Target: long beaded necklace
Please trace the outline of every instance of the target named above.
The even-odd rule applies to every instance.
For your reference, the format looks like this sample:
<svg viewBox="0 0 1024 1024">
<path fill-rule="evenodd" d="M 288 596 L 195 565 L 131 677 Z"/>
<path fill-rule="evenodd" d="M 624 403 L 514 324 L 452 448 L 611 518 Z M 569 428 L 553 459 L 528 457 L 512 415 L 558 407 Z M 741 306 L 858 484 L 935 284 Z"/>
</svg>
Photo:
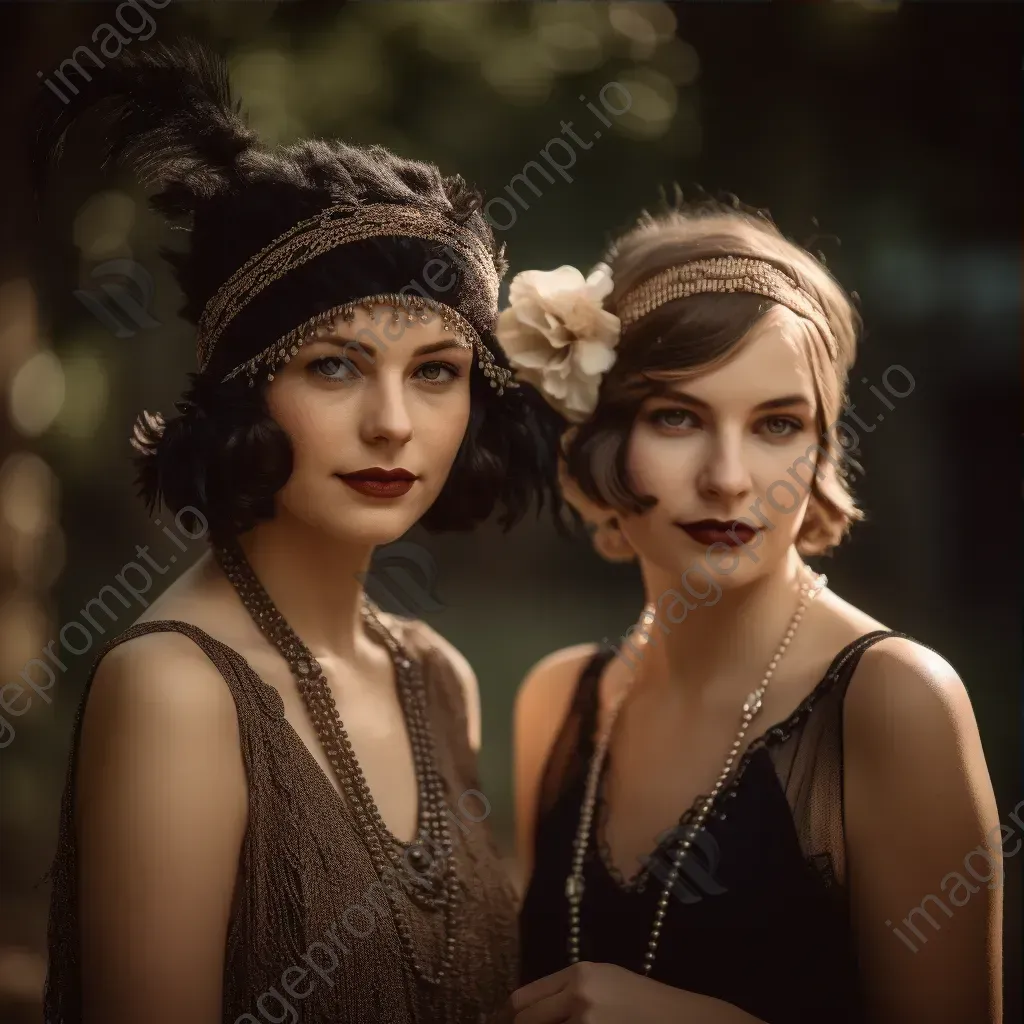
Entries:
<svg viewBox="0 0 1024 1024">
<path fill-rule="evenodd" d="M 427 709 L 425 691 L 417 664 L 379 619 L 365 596 L 362 611 L 364 622 L 386 647 L 394 666 L 397 688 L 409 736 L 417 783 L 419 825 L 417 837 L 410 843 L 402 843 L 389 831 L 377 808 L 342 721 L 322 667 L 284 619 L 260 583 L 238 544 L 214 546 L 215 557 L 264 637 L 278 649 L 288 665 L 378 875 L 382 882 L 404 871 L 414 879 L 403 889 L 417 905 L 444 911 L 444 952 L 437 970 L 432 974 L 416 955 L 411 928 L 393 886 L 383 885 L 407 960 L 418 977 L 428 985 L 438 986 L 453 964 L 456 941 L 454 920 L 459 884 L 444 800 L 445 786 L 437 768 Z"/>
<path fill-rule="evenodd" d="M 799 602 L 783 639 L 776 650 L 758 687 L 748 695 L 742 707 L 742 720 L 721 772 L 711 792 L 699 806 L 693 820 L 675 853 L 658 902 L 644 958 L 643 975 L 649 976 L 653 968 L 671 895 L 684 861 L 715 800 L 729 777 L 751 723 L 761 708 L 764 694 L 777 667 L 793 639 L 808 604 L 827 584 L 827 577 L 808 570 L 812 579 L 801 583 Z M 574 846 L 572 865 L 565 887 L 569 908 L 568 950 L 570 963 L 580 961 L 581 909 L 584 886 L 583 872 L 585 856 L 592 831 L 597 789 L 616 719 L 635 680 L 635 676 L 613 703 L 591 758 Z M 653 610 L 645 608 L 641 621 L 641 636 L 647 637 L 656 617 Z"/>
</svg>

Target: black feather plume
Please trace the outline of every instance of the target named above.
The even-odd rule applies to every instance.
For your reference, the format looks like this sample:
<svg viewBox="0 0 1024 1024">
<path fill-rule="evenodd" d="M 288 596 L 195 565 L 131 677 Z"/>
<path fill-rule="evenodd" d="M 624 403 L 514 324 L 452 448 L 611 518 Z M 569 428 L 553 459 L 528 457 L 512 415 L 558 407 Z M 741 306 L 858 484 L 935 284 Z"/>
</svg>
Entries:
<svg viewBox="0 0 1024 1024">
<path fill-rule="evenodd" d="M 226 59 L 192 39 L 171 46 L 163 44 L 145 50 L 128 52 L 96 72 L 68 103 L 57 106 L 51 94 L 43 92 L 47 107 L 40 109 L 32 149 L 33 173 L 37 194 L 41 193 L 50 169 L 59 162 L 69 127 L 88 111 L 110 103 L 105 162 L 128 163 L 146 186 L 159 189 L 151 201 L 156 209 L 170 218 L 189 216 L 201 204 L 228 189 L 237 177 L 236 165 L 239 155 L 260 143 L 231 98 Z"/>
</svg>

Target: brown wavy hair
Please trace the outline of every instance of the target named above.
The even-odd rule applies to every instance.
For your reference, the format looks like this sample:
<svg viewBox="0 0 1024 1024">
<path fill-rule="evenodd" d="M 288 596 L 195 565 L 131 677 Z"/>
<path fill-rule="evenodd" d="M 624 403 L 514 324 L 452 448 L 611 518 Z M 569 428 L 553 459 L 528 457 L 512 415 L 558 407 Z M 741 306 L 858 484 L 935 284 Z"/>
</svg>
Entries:
<svg viewBox="0 0 1024 1024">
<path fill-rule="evenodd" d="M 626 292 L 667 268 L 695 260 L 731 255 L 750 257 L 774 264 L 812 295 L 826 315 L 837 349 L 833 358 L 819 332 L 808 323 L 804 335 L 816 393 L 818 443 L 807 511 L 797 537 L 798 550 L 807 555 L 821 554 L 838 545 L 863 513 L 856 505 L 849 486 L 850 469 L 859 467 L 832 434 L 846 400 L 847 375 L 855 357 L 862 322 L 849 296 L 817 258 L 783 235 L 764 212 L 703 197 L 698 203 L 681 203 L 659 215 L 644 214 L 638 224 L 615 241 L 604 258 L 611 268 L 615 285 L 604 306 L 614 314 Z M 627 442 L 643 400 L 664 392 L 674 382 L 707 372 L 728 360 L 756 323 L 778 305 L 772 300 L 748 293 L 706 293 L 668 302 L 624 329 L 615 364 L 602 381 L 597 407 L 590 418 L 563 438 L 563 494 L 594 530 L 595 547 L 620 561 L 622 551 L 608 538 L 618 530 L 618 514 L 640 513 L 656 504 L 654 497 L 637 494 L 628 481 L 626 467 Z"/>
</svg>

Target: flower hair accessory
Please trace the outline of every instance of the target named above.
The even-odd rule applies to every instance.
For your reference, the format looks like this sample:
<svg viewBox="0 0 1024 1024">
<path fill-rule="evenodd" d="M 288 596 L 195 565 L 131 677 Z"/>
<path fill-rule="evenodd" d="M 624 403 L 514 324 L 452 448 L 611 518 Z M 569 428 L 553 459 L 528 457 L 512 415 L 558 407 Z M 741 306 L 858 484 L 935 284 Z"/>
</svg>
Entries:
<svg viewBox="0 0 1024 1024">
<path fill-rule="evenodd" d="M 495 333 L 519 378 L 537 387 L 552 406 L 571 422 L 582 422 L 595 410 L 602 377 L 615 363 L 621 328 L 619 317 L 604 309 L 603 302 L 613 288 L 610 268 L 602 262 L 586 278 L 574 267 L 566 265 L 552 271 L 529 270 L 517 274 L 510 283 L 509 306 L 498 317 Z"/>
</svg>

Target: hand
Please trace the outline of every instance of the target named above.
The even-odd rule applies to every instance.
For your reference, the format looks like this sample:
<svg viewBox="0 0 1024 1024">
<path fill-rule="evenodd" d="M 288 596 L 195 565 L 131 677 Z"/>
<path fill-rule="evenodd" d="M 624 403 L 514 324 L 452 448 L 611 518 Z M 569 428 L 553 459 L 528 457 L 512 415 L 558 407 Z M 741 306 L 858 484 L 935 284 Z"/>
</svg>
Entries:
<svg viewBox="0 0 1024 1024">
<path fill-rule="evenodd" d="M 731 1024 L 754 1019 L 730 1004 L 672 987 L 611 964 L 580 962 L 519 989 L 511 997 L 515 1024 L 622 1024 L 626 1021 L 632 1024 Z"/>
</svg>

